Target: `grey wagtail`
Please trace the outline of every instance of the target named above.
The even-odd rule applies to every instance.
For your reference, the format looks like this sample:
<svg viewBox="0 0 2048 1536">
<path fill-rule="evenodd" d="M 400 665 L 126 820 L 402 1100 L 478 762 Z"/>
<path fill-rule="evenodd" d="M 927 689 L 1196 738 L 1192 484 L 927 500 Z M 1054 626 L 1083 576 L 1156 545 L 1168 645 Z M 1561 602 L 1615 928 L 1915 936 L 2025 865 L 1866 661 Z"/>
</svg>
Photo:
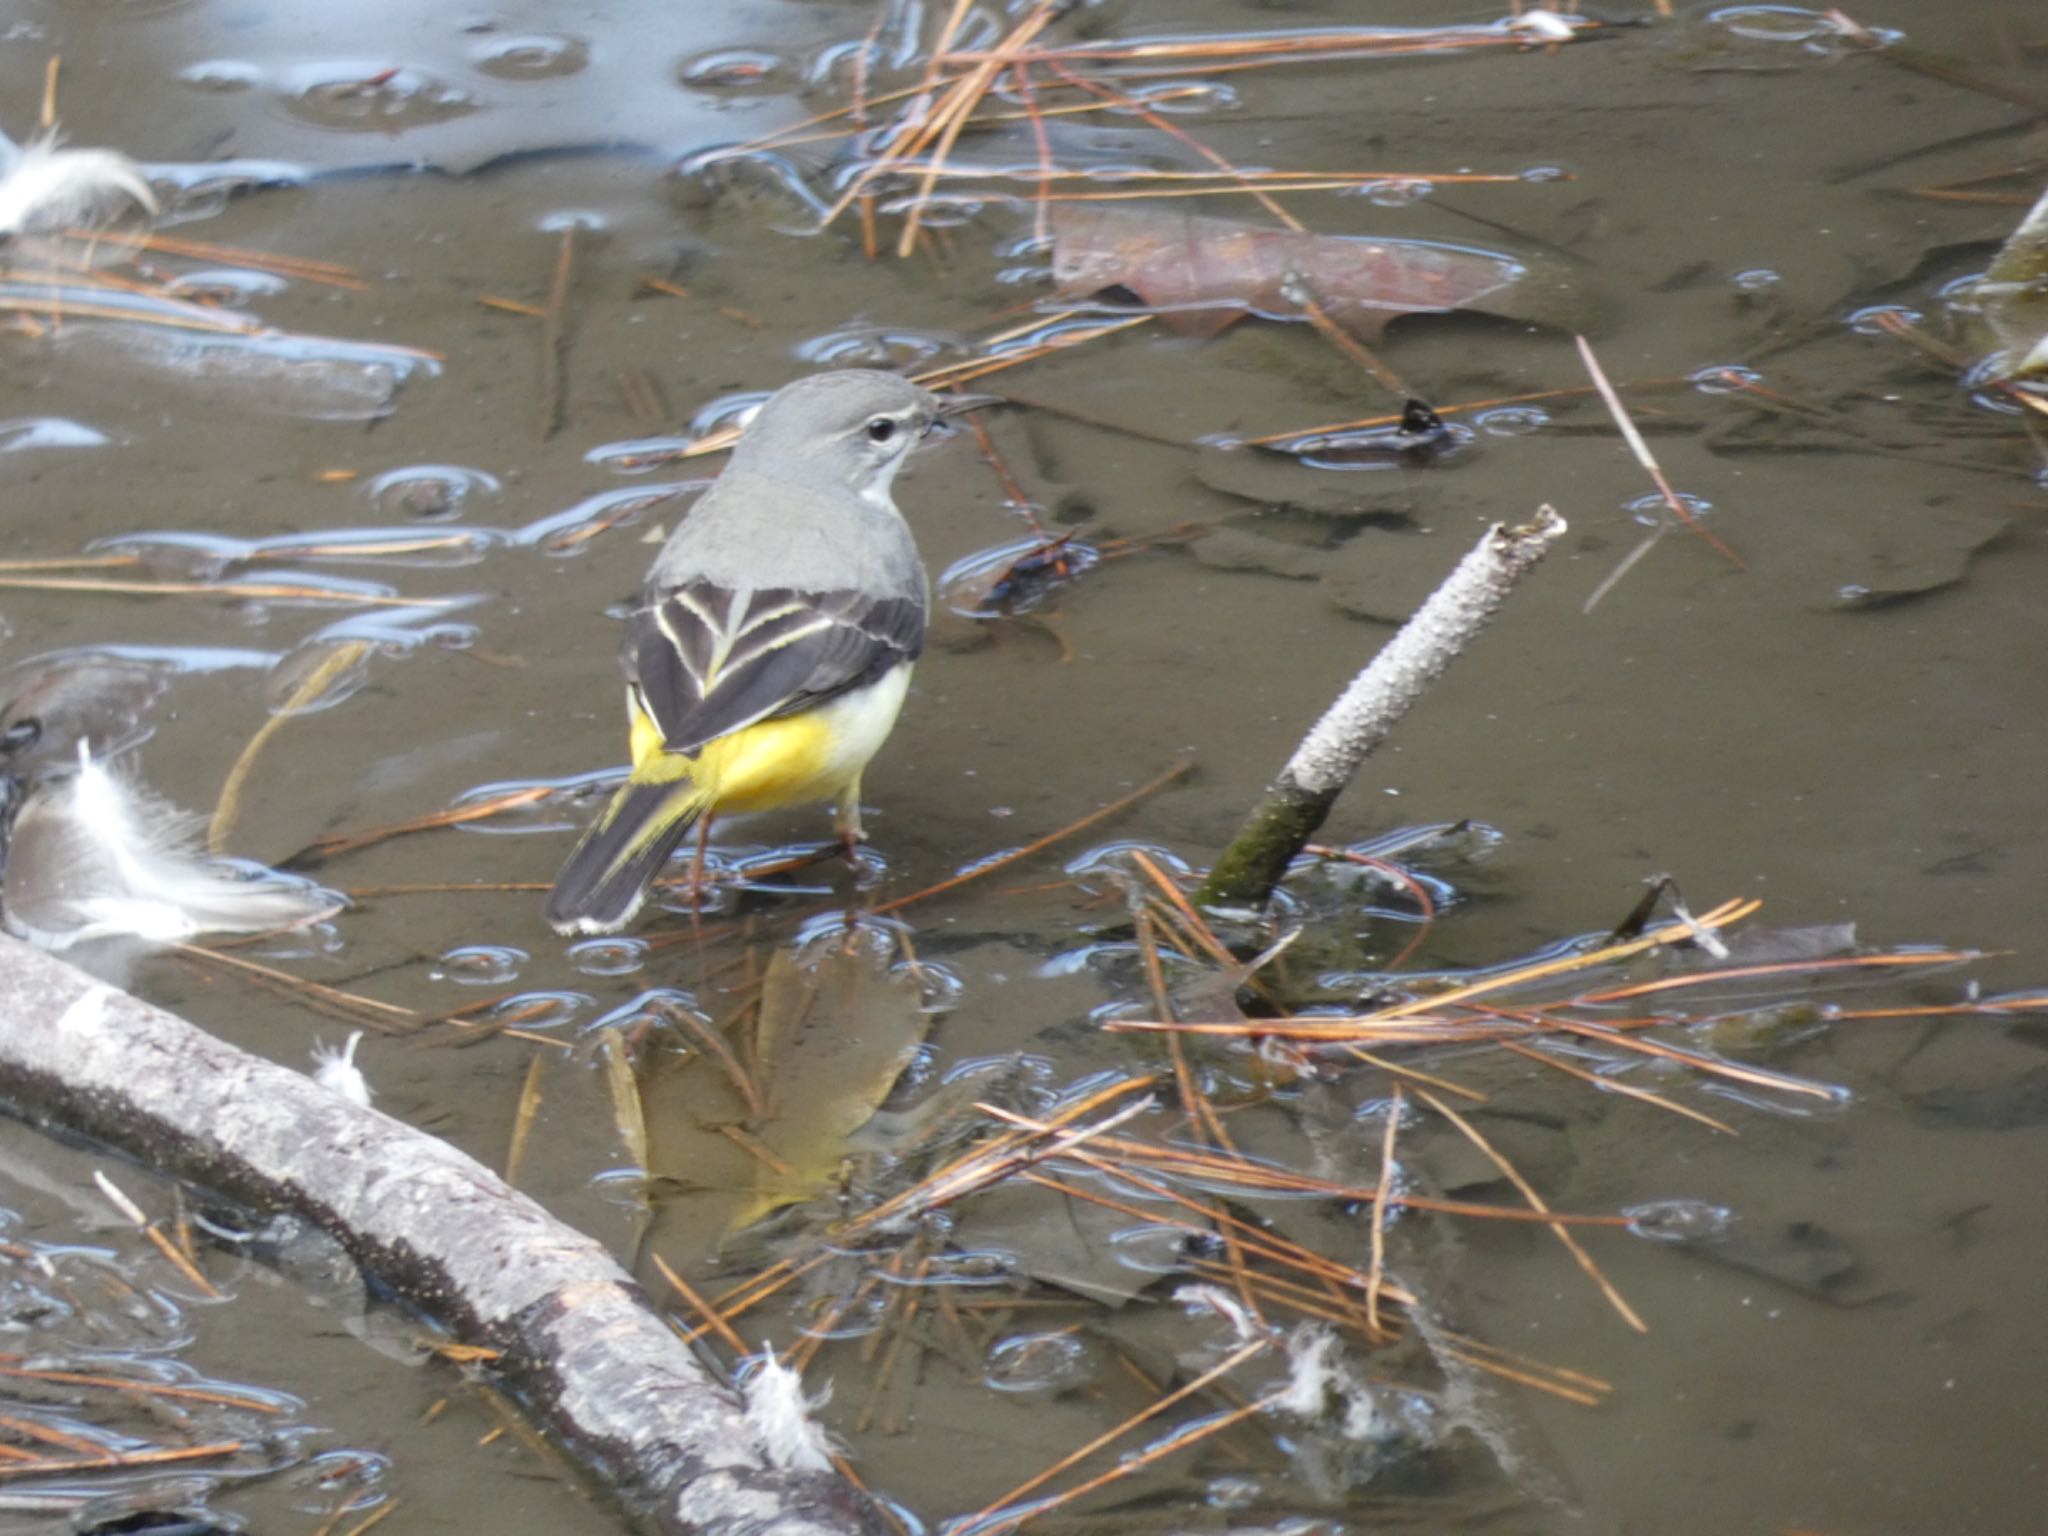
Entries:
<svg viewBox="0 0 2048 1536">
<path fill-rule="evenodd" d="M 891 499 L 890 484 L 907 456 L 943 413 L 933 395 L 893 374 L 852 369 L 809 376 L 774 393 L 744 430 L 728 465 L 661 548 L 626 622 L 621 652 L 630 728 L 631 774 L 572 852 L 547 897 L 546 918 L 560 933 L 610 933 L 631 922 L 648 886 L 686 834 L 703 818 L 833 800 L 837 833 L 849 850 L 860 840 L 861 774 L 894 725 L 927 632 L 928 581 L 908 526 Z"/>
</svg>

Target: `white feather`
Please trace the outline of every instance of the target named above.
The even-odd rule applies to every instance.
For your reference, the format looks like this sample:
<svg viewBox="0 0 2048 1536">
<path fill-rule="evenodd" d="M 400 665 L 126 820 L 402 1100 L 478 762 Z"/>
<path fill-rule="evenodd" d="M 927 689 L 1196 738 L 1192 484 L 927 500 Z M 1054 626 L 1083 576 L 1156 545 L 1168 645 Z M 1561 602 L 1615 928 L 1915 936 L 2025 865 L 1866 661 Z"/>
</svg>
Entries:
<svg viewBox="0 0 2048 1536">
<path fill-rule="evenodd" d="M 830 1398 L 829 1388 L 808 1399 L 804 1395 L 799 1372 L 781 1363 L 772 1350 L 763 1348 L 742 1384 L 746 1424 L 762 1445 L 771 1465 L 786 1471 L 827 1471 L 832 1467 L 833 1446 L 830 1437 L 810 1415 Z"/>
<path fill-rule="evenodd" d="M 1546 9 L 1532 9 L 1502 20 L 1501 26 L 1506 30 L 1540 42 L 1568 42 L 1575 38 L 1580 21 Z"/>
<path fill-rule="evenodd" d="M 0 181 L 0 237 L 44 232 L 108 222 L 135 205 L 153 218 L 160 210 L 159 200 L 137 163 L 112 149 L 62 149 L 47 135 L 18 148 Z"/>
<path fill-rule="evenodd" d="M 1310 1422 L 1318 1421 L 1327 1413 L 1332 1399 L 1341 1389 L 1341 1368 L 1336 1356 L 1336 1338 L 1328 1328 L 1303 1324 L 1288 1339 L 1289 1376 L 1287 1386 L 1274 1404 L 1280 1411 Z"/>
<path fill-rule="evenodd" d="M 351 1032 L 339 1050 L 317 1043 L 313 1051 L 315 1066 L 312 1076 L 316 1082 L 345 1099 L 363 1108 L 371 1107 L 372 1094 L 366 1079 L 355 1063 L 355 1054 L 364 1032 L 358 1030 Z"/>
<path fill-rule="evenodd" d="M 61 949 L 88 939 L 119 936 L 170 944 L 205 932 L 257 932 L 304 923 L 340 909 L 341 897 L 311 884 L 266 871 L 251 879 L 245 868 L 202 856 L 196 846 L 197 819 L 117 777 L 80 745 L 78 770 L 67 777 L 37 783 L 9 835 L 4 876 L 4 908 L 7 925 L 48 948 Z"/>
</svg>

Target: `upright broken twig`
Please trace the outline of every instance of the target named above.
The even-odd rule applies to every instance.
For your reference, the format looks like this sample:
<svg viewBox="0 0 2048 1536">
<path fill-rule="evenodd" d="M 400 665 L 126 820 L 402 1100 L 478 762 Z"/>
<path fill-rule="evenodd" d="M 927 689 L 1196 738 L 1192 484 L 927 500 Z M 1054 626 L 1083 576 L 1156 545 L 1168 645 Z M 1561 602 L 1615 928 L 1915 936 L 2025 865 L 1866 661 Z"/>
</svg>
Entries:
<svg viewBox="0 0 2048 1536">
<path fill-rule="evenodd" d="M 1294 857 L 1316 833 L 1351 777 L 1425 690 L 1493 616 L 1508 594 L 1568 525 L 1546 505 L 1527 526 L 1495 525 L 1309 731 L 1197 891 L 1197 901 L 1212 906 L 1254 906 L 1264 902 Z"/>
</svg>

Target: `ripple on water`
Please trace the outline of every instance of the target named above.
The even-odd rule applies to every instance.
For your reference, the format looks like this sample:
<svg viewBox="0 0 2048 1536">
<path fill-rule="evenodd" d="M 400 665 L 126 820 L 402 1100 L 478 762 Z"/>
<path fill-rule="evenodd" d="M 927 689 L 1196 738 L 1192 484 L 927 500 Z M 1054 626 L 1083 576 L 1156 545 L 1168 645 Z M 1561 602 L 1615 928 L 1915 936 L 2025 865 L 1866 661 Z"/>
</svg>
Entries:
<svg viewBox="0 0 2048 1536">
<path fill-rule="evenodd" d="M 748 48 L 715 50 L 680 61 L 675 72 L 678 83 L 688 89 L 727 98 L 785 94 L 797 87 L 801 73 L 796 61 L 772 50 Z"/>
<path fill-rule="evenodd" d="M 178 72 L 177 77 L 181 82 L 197 90 L 218 94 L 240 93 L 264 82 L 265 76 L 263 69 L 252 62 L 233 59 L 210 59 L 191 64 Z"/>
<path fill-rule="evenodd" d="M 1091 1341 L 1076 1332 L 1063 1331 L 1016 1333 L 997 1341 L 988 1352 L 985 1382 L 990 1388 L 1009 1393 L 1054 1392 L 1082 1386 L 1093 1374 L 1090 1359 Z"/>
<path fill-rule="evenodd" d="M 1623 509 L 1637 523 L 1650 527 L 1662 526 L 1672 519 L 1671 509 L 1660 492 L 1652 492 L 1631 499 L 1623 503 Z M 1699 520 L 1713 512 L 1714 505 L 1710 500 L 1696 495 L 1680 492 L 1674 497 L 1678 504 L 1691 519 Z"/>
<path fill-rule="evenodd" d="M 954 563 L 940 577 L 935 586 L 941 601 L 953 612 L 967 618 L 992 619 L 1017 616 L 1035 610 L 1056 589 L 1098 565 L 1101 556 L 1095 547 L 1070 539 L 1063 542 L 1028 539 L 980 550 Z"/>
<path fill-rule="evenodd" d="M 530 957 L 525 951 L 511 946 L 476 944 L 458 946 L 443 953 L 430 971 L 431 978 L 464 985 L 499 986 L 515 981 Z"/>
<path fill-rule="evenodd" d="M 618 474 L 642 474 L 691 457 L 696 438 L 684 436 L 657 436 L 602 444 L 585 453 L 584 461 Z"/>
<path fill-rule="evenodd" d="M 331 1517 L 338 1511 L 367 1511 L 388 1501 L 392 1462 L 381 1454 L 355 1449 L 329 1451 L 312 1457 L 285 1480 L 292 1509 L 312 1516 Z"/>
<path fill-rule="evenodd" d="M 217 268 L 184 273 L 167 283 L 163 291 L 181 299 L 234 309 L 246 309 L 257 299 L 282 293 L 290 287 L 289 281 L 279 275 L 239 268 Z"/>
<path fill-rule="evenodd" d="M 451 120 L 479 110 L 482 104 L 472 95 L 426 72 L 405 66 L 393 66 L 387 58 L 306 63 L 285 71 L 280 84 L 280 100 L 288 115 L 314 126 L 337 131 L 391 133 Z"/>
<path fill-rule="evenodd" d="M 475 68 L 484 75 L 510 81 L 529 81 L 555 79 L 579 73 L 589 64 L 590 49 L 585 39 L 566 33 L 528 33 L 491 38 L 477 45 L 471 55 Z"/>
<path fill-rule="evenodd" d="M 904 370 L 928 365 L 942 357 L 967 355 L 970 347 L 959 333 L 870 325 L 853 325 L 819 335 L 797 345 L 797 355 L 809 362 L 828 367 L 858 367 Z"/>
<path fill-rule="evenodd" d="M 649 953 L 647 941 L 623 936 L 607 936 L 580 941 L 569 945 L 566 954 L 572 966 L 583 974 L 600 977 L 629 976 L 644 967 Z"/>
<path fill-rule="evenodd" d="M 393 469 L 373 477 L 363 490 L 380 514 L 420 522 L 450 521 L 461 516 L 471 501 L 498 497 L 502 484 L 496 477 L 477 469 L 443 464 L 422 464 Z"/>
<path fill-rule="evenodd" d="M 61 417 L 24 417 L 0 421 L 0 454 L 47 448 L 84 448 L 109 446 L 114 440 L 106 434 L 90 426 Z"/>
<path fill-rule="evenodd" d="M 1797 6 L 1773 4 L 1752 4 L 1721 7 L 1705 15 L 1705 25 L 1746 41 L 1785 45 L 1819 56 L 1833 56 L 1849 40 L 1849 33 L 1833 13 Z M 1905 34 L 1893 29 L 1871 28 L 1863 29 L 1878 46 L 1888 46 L 1901 40 Z"/>
</svg>

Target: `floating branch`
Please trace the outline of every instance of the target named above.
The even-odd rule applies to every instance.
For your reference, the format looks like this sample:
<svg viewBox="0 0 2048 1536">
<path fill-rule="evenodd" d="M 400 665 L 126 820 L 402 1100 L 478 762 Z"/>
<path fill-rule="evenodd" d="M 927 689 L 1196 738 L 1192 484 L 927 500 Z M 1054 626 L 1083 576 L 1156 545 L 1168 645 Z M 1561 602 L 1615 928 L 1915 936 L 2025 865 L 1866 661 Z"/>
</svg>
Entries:
<svg viewBox="0 0 2048 1536">
<path fill-rule="evenodd" d="M 601 1479 L 646 1527 L 667 1536 L 720 1536 L 743 1529 L 764 1536 L 869 1536 L 884 1529 L 863 1498 L 836 1477 L 778 1470 L 729 1391 L 714 1383 L 602 1246 L 565 1226 L 454 1147 L 331 1092 L 304 1075 L 256 1058 L 12 938 L 0 938 L 0 1092 L 25 1119 L 93 1138 L 180 1177 L 262 1208 L 290 1210 L 333 1236 L 382 1283 L 469 1344 L 500 1352 L 494 1372 L 587 1472 Z"/>
</svg>

